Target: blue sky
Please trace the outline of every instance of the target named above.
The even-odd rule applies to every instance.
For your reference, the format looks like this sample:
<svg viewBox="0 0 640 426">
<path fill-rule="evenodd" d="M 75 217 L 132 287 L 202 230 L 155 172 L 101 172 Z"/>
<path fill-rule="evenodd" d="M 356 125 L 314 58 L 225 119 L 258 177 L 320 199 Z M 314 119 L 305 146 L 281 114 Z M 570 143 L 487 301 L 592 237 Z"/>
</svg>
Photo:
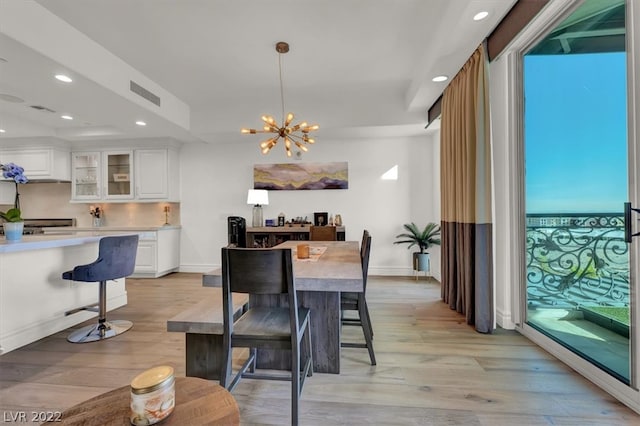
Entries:
<svg viewBox="0 0 640 426">
<path fill-rule="evenodd" d="M 626 56 L 624 52 L 597 54 L 543 55 L 525 56 L 524 68 L 525 100 L 525 155 L 526 209 L 528 213 L 575 212 L 622 212 L 623 204 L 628 198 L 626 113 Z"/>
</svg>

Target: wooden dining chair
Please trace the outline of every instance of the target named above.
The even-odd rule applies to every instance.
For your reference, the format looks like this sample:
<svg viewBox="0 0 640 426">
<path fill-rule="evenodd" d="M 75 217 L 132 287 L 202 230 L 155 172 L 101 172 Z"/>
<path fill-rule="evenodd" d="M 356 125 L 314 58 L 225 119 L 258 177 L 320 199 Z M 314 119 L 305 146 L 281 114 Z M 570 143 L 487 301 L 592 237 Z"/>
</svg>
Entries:
<svg viewBox="0 0 640 426">
<path fill-rule="evenodd" d="M 366 300 L 366 291 L 371 242 L 371 237 L 368 231 L 365 230 L 363 234 L 363 241 L 361 251 L 361 259 L 363 278 L 363 292 L 341 292 L 341 324 L 351 326 L 361 326 L 366 343 L 341 342 L 341 347 L 362 348 L 367 348 L 369 354 L 371 365 L 376 365 L 376 360 L 373 345 L 373 330 Z M 346 311 L 356 311 L 356 317 L 346 316 Z"/>
<path fill-rule="evenodd" d="M 310 233 L 309 240 L 314 241 L 337 241 L 337 233 L 336 226 L 310 226 Z"/>
<path fill-rule="evenodd" d="M 369 236 L 370 238 L 370 234 L 369 231 L 365 229 L 363 232 L 363 234 L 360 247 L 360 254 L 361 260 L 364 256 L 364 254 L 366 245 L 366 241 Z"/>
<path fill-rule="evenodd" d="M 223 331 L 222 370 L 220 384 L 231 392 L 242 377 L 251 379 L 291 380 L 291 423 L 298 425 L 299 400 L 306 377 L 313 375 L 313 366 L 311 340 L 310 309 L 298 307 L 291 249 L 252 249 L 223 247 L 222 252 Z M 291 375 L 257 373 L 256 360 L 257 349 L 283 349 L 291 351 Z M 271 306 L 249 307 L 247 311 L 234 321 L 233 316 L 233 292 L 254 295 L 287 295 L 288 307 Z M 235 376 L 232 372 L 232 351 L 234 347 L 250 348 L 249 356 Z M 308 356 L 303 365 L 301 362 L 301 340 L 306 339 Z"/>
<path fill-rule="evenodd" d="M 367 258 L 366 267 L 364 263 L 365 255 L 368 255 L 367 250 L 370 250 L 370 244 L 371 246 L 370 239 L 370 232 L 366 228 L 363 232 L 362 239 L 360 247 L 360 255 L 362 264 L 363 272 L 364 287 L 366 291 L 366 283 L 368 271 L 368 263 L 369 259 Z M 368 304 L 366 304 L 366 311 L 369 324 L 373 325 L 372 324 L 371 320 L 369 315 Z M 372 325 L 371 327 L 371 336 L 374 336 Z M 366 298 L 366 292 L 365 295 Z"/>
</svg>

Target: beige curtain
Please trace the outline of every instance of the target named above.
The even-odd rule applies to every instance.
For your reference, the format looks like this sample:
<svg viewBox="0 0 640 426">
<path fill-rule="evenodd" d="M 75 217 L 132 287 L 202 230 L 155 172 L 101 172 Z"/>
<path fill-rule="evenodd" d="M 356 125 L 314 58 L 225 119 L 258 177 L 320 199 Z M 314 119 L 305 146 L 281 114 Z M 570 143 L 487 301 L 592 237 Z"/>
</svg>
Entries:
<svg viewBox="0 0 640 426">
<path fill-rule="evenodd" d="M 492 235 L 491 212 L 491 156 L 487 64 L 484 46 L 480 46 L 449 85 L 443 95 L 441 127 L 442 267 L 442 300 L 452 308 L 465 315 L 468 323 L 474 325 L 479 332 L 490 333 L 493 329 L 494 318 L 493 311 Z"/>
</svg>

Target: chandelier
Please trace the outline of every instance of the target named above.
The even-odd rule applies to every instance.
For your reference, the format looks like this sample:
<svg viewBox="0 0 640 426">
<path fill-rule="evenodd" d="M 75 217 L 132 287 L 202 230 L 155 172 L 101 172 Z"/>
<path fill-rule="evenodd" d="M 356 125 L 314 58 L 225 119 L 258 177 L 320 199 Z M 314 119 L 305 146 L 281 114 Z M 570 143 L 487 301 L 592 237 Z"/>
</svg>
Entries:
<svg viewBox="0 0 640 426">
<path fill-rule="evenodd" d="M 289 51 L 289 45 L 285 42 L 278 42 L 275 49 L 278 53 L 278 59 L 280 90 L 282 113 L 282 124 L 279 126 L 274 118 L 269 115 L 263 115 L 261 118 L 264 123 L 263 130 L 249 129 L 245 128 L 241 129 L 241 134 L 272 133 L 274 135 L 260 143 L 260 147 L 263 154 L 267 154 L 278 142 L 282 138 L 284 142 L 286 153 L 288 157 L 292 157 L 292 145 L 305 152 L 309 151 L 306 144 L 312 144 L 316 141 L 309 136 L 309 132 L 317 130 L 319 125 L 309 125 L 305 122 L 293 125 L 294 114 L 290 112 L 285 117 L 284 110 L 284 100 L 282 76 L 281 56 Z"/>
</svg>

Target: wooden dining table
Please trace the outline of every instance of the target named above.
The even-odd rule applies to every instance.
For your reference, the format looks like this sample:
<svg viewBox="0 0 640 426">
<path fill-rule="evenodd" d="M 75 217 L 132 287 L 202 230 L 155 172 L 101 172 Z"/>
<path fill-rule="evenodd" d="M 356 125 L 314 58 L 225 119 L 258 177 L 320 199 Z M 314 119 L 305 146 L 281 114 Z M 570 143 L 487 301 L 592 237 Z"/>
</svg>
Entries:
<svg viewBox="0 0 640 426">
<path fill-rule="evenodd" d="M 295 241 L 291 240 L 276 246 L 273 248 L 288 248 L 293 250 L 295 284 L 298 294 L 298 303 L 311 310 L 311 329 L 314 364 L 314 372 L 340 374 L 341 347 L 340 292 L 363 292 L 363 282 L 359 243 L 355 241 Z M 262 350 L 258 352 L 257 368 L 290 369 L 290 356 L 285 356 L 279 351 L 270 351 Z M 221 268 L 203 275 L 203 285 L 209 287 L 220 287 L 222 278 Z M 250 306 L 258 306 L 262 304 L 274 305 L 273 296 L 262 296 L 250 295 Z M 310 257 L 306 259 L 297 259 L 297 248 L 298 244 L 309 244 Z M 286 298 L 282 298 L 275 303 L 286 307 Z M 302 357 L 307 356 L 303 351 Z"/>
</svg>

